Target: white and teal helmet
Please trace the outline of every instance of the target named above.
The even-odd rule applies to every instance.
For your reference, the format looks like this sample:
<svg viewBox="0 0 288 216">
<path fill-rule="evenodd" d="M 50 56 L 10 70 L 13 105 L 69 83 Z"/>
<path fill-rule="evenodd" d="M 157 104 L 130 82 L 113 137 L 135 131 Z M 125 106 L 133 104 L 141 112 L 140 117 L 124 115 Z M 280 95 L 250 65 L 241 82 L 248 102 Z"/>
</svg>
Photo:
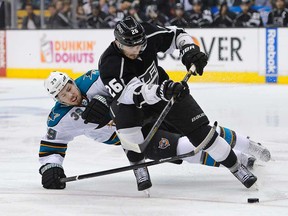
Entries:
<svg viewBox="0 0 288 216">
<path fill-rule="evenodd" d="M 68 75 L 62 72 L 56 71 L 52 72 L 51 72 L 49 76 L 44 82 L 44 86 L 46 90 L 47 90 L 49 95 L 55 100 L 57 100 L 57 98 L 56 98 L 59 93 L 64 87 L 68 82 L 69 81 L 73 81 Z"/>
</svg>

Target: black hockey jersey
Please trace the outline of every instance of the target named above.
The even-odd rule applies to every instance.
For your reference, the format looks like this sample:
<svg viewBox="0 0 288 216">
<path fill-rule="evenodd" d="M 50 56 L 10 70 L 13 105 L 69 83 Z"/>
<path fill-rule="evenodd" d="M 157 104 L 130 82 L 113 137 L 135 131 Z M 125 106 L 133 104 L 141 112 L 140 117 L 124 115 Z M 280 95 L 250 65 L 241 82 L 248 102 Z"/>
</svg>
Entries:
<svg viewBox="0 0 288 216">
<path fill-rule="evenodd" d="M 288 9 L 286 8 L 282 10 L 279 10 L 275 9 L 269 13 L 268 18 L 267 24 L 268 26 L 272 26 L 287 27 L 288 25 Z"/>
<path fill-rule="evenodd" d="M 114 42 L 113 41 L 102 55 L 99 62 L 100 76 L 105 86 L 113 97 L 117 96 L 118 97 L 122 96 L 122 102 L 126 104 L 134 104 L 132 99 L 133 91 L 129 88 L 137 83 L 155 84 L 159 84 L 159 79 L 162 80 L 167 78 L 168 76 L 164 70 L 160 70 L 158 65 L 157 54 L 159 52 L 164 52 L 169 53 L 173 52 L 176 47 L 176 36 L 184 32 L 184 30 L 176 27 L 163 27 L 152 25 L 148 23 L 142 23 L 147 37 L 147 48 L 141 53 L 137 59 L 131 60 L 122 54 Z"/>
</svg>

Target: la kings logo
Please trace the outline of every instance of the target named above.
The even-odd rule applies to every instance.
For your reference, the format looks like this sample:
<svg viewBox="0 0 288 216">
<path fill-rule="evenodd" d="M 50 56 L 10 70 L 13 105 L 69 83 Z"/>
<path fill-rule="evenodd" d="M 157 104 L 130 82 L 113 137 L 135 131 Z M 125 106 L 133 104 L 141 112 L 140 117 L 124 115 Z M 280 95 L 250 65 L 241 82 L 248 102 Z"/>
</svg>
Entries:
<svg viewBox="0 0 288 216">
<path fill-rule="evenodd" d="M 140 76 L 139 75 L 139 79 L 143 82 L 147 84 L 157 84 L 159 79 L 158 71 L 156 65 L 154 61 L 153 61 L 151 65 L 149 66 L 145 72 L 145 73 Z"/>
</svg>

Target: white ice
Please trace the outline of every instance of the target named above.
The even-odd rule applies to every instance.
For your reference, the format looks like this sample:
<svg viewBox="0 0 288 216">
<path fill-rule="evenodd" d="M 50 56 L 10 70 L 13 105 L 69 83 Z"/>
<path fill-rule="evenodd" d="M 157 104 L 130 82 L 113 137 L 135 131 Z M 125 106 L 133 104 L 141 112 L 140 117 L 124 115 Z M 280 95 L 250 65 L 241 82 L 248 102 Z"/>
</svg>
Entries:
<svg viewBox="0 0 288 216">
<path fill-rule="evenodd" d="M 38 158 L 39 141 L 46 131 L 46 118 L 54 101 L 47 96 L 43 86 L 43 80 L 2 79 L 0 81 L 0 140 L 1 144 L 0 153 L 0 216 L 23 215 L 70 215 L 165 215 L 224 216 L 228 215 L 235 216 L 284 216 L 288 215 L 288 124 L 288 85 L 194 84 L 190 84 L 192 94 L 212 121 L 217 120 L 220 125 L 228 127 L 246 135 L 250 135 L 255 140 L 261 142 L 271 150 L 272 159 L 269 163 L 258 162 L 253 172 L 258 176 L 257 185 L 247 190 L 226 168 L 214 168 L 185 163 L 181 165 L 165 164 L 149 167 L 153 185 L 150 198 L 145 198 L 144 193 L 137 191 L 134 177 L 131 171 L 73 182 L 68 182 L 66 190 L 46 190 L 40 185 L 41 177 L 38 171 L 39 167 Z M 79 137 L 70 143 L 64 163 L 66 175 L 71 176 L 104 170 L 129 165 L 121 147 L 106 145 L 94 142 L 85 137 Z M 247 203 L 247 198 L 259 198 L 260 202 L 252 204 Z"/>
</svg>

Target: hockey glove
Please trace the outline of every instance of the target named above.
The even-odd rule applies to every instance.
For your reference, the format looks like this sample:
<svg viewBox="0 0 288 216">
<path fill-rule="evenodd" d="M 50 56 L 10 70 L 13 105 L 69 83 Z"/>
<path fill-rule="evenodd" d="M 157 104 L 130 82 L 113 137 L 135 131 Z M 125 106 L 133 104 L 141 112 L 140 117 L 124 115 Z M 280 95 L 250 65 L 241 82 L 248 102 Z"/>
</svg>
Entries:
<svg viewBox="0 0 288 216">
<path fill-rule="evenodd" d="M 42 176 L 42 184 L 44 188 L 49 189 L 63 189 L 66 187 L 66 183 L 62 183 L 60 182 L 60 178 L 66 178 L 66 176 L 64 173 L 63 167 L 59 164 L 53 163 L 48 163 L 40 167 L 39 172 Z"/>
<path fill-rule="evenodd" d="M 86 120 L 84 122 L 85 124 L 89 123 L 93 123 L 98 124 L 100 125 L 96 128 L 100 128 L 108 124 L 111 120 L 111 118 L 109 114 L 109 106 L 107 101 L 105 97 L 98 95 L 96 95 L 88 104 L 86 108 L 82 114 L 82 119 Z"/>
<path fill-rule="evenodd" d="M 163 100 L 168 101 L 174 96 L 176 101 L 181 101 L 185 96 L 189 94 L 189 88 L 186 82 L 180 81 L 182 82 L 174 82 L 171 80 L 165 80 L 158 88 L 156 92 L 157 96 Z"/>
<path fill-rule="evenodd" d="M 203 73 L 203 70 L 204 68 L 207 64 L 208 58 L 206 54 L 200 51 L 199 47 L 197 45 L 193 44 L 187 44 L 183 46 L 180 52 L 182 57 L 182 62 L 186 67 L 188 72 L 192 64 L 194 64 L 196 68 L 195 74 L 194 72 L 193 75 L 200 75 L 200 77 Z"/>
</svg>

